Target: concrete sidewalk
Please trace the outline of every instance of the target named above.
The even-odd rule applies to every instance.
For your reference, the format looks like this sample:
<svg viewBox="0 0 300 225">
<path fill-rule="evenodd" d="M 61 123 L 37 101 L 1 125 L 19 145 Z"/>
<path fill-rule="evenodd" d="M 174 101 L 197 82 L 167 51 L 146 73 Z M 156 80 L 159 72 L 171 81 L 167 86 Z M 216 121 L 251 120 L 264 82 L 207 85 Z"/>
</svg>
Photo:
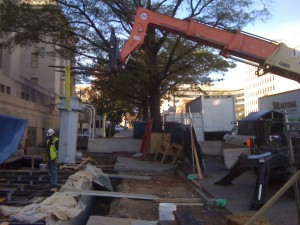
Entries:
<svg viewBox="0 0 300 225">
<path fill-rule="evenodd" d="M 90 152 L 108 153 L 121 152 L 137 153 L 140 152 L 141 147 L 142 143 L 142 139 L 134 139 L 133 136 L 133 130 L 128 128 L 121 131 L 115 134 L 115 136 L 111 138 L 96 138 L 92 141 L 88 141 L 87 151 Z"/>
<path fill-rule="evenodd" d="M 95 140 L 93 141 L 88 143 L 87 151 L 89 152 L 108 153 L 123 152 L 136 153 L 140 152 L 141 147 L 142 143 L 142 139 L 124 138 L 95 138 Z"/>
<path fill-rule="evenodd" d="M 229 186 L 218 186 L 213 183 L 217 181 L 227 174 L 230 170 L 225 170 L 223 165 L 219 157 L 206 157 L 205 162 L 207 170 L 208 176 L 202 180 L 198 180 L 199 184 L 208 192 L 215 198 L 222 198 L 227 199 L 228 203 L 227 208 L 230 211 L 234 214 L 253 215 L 256 211 L 249 210 L 250 204 L 254 194 L 255 188 L 256 176 L 254 171 L 248 171 L 232 181 L 233 185 Z M 298 220 L 298 215 L 296 201 L 293 194 L 293 190 L 289 190 L 280 198 L 277 201 L 265 214 L 262 218 L 267 220 L 274 225 L 280 225 L 284 224 L 293 225 L 299 225 Z M 275 193 L 279 190 L 280 186 L 275 186 L 269 185 L 268 190 L 268 199 Z"/>
</svg>

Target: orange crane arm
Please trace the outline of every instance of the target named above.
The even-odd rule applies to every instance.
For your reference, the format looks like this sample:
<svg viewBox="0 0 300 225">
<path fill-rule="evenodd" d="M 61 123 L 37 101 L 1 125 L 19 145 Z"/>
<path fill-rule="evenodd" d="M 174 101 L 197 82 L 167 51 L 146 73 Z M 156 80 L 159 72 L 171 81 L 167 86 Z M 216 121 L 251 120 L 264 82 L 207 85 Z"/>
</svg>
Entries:
<svg viewBox="0 0 300 225">
<path fill-rule="evenodd" d="M 256 63 L 257 63 L 259 68 L 263 70 L 263 74 L 269 72 L 298 81 L 300 83 L 300 55 L 299 51 L 288 48 L 284 43 L 278 43 L 256 36 L 239 32 L 240 31 L 233 32 L 203 24 L 191 19 L 190 21 L 178 19 L 142 8 L 138 8 L 130 37 L 121 51 L 119 61 L 123 63 L 127 61 L 128 57 L 143 44 L 146 34 L 148 26 L 152 26 L 162 30 L 166 31 L 185 37 L 185 38 L 220 50 L 220 54 L 225 57 L 233 56 Z"/>
</svg>

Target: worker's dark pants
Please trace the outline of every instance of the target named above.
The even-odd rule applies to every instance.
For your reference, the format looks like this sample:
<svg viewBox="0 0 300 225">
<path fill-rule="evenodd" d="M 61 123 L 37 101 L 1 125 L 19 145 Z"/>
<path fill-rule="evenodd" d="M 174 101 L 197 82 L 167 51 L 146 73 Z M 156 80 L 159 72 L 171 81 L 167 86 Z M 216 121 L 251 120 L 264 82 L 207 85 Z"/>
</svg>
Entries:
<svg viewBox="0 0 300 225">
<path fill-rule="evenodd" d="M 48 160 L 48 168 L 50 179 L 51 184 L 53 187 L 57 187 L 57 178 L 58 166 L 58 162 L 57 164 L 56 160 Z"/>
</svg>

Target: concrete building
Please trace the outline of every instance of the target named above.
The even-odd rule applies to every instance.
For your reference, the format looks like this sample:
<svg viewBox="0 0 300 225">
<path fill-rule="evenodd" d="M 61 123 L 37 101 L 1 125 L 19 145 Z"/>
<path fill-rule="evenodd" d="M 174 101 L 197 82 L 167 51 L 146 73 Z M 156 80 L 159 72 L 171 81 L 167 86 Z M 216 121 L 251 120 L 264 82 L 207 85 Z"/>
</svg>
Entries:
<svg viewBox="0 0 300 225">
<path fill-rule="evenodd" d="M 23 138 L 22 145 L 33 146 L 43 145 L 45 138 L 45 129 L 52 127 L 58 130 L 60 122 L 60 112 L 56 107 L 60 102 L 60 97 L 64 92 L 64 80 L 61 72 L 56 72 L 54 67 L 49 67 L 50 65 L 57 66 L 64 66 L 66 61 L 59 57 L 55 51 L 56 46 L 48 45 L 38 45 L 30 47 L 16 47 L 11 51 L 0 45 L 0 114 L 26 119 L 28 120 L 28 124 L 27 129 Z"/>
<path fill-rule="evenodd" d="M 252 112 L 258 111 L 258 98 L 265 96 L 279 93 L 292 90 L 299 89 L 300 85 L 298 82 L 288 79 L 272 74 L 268 74 L 258 77 L 255 73 L 257 67 L 250 66 L 245 64 L 245 75 L 244 73 L 245 81 L 245 116 Z"/>
</svg>

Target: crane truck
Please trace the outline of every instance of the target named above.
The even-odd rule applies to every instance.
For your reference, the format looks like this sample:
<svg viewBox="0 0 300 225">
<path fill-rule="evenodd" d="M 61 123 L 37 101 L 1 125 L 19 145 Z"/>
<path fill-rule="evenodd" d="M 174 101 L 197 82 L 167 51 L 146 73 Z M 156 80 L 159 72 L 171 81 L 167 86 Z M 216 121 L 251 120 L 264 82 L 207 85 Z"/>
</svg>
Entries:
<svg viewBox="0 0 300 225">
<path fill-rule="evenodd" d="M 221 50 L 219 54 L 227 58 L 230 57 L 257 67 L 256 75 L 260 76 L 269 73 L 277 75 L 300 82 L 300 51 L 287 47 L 284 43 L 280 43 L 251 34 L 237 30 L 231 31 L 221 28 L 211 26 L 192 19 L 187 20 L 183 20 L 142 8 L 138 8 L 130 36 L 120 52 L 118 48 L 118 42 L 113 31 L 111 37 L 111 47 L 109 55 L 109 65 L 112 71 L 120 71 L 124 70 L 131 54 L 136 50 L 141 47 L 145 40 L 148 27 L 152 27 L 178 35 L 198 43 Z M 231 183 L 231 181 L 249 169 L 256 169 L 258 172 L 255 188 L 254 196 L 251 202 L 251 209 L 258 209 L 266 202 L 266 192 L 270 174 L 274 171 L 282 170 L 286 171 L 289 164 L 288 154 L 285 146 L 281 147 L 277 145 L 275 148 L 267 148 L 267 152 L 262 152 L 264 148 L 258 149 L 257 153 L 255 157 L 242 156 L 231 169 L 228 175 L 215 184 L 226 185 Z M 261 132 L 256 135 L 262 135 Z"/>
</svg>

